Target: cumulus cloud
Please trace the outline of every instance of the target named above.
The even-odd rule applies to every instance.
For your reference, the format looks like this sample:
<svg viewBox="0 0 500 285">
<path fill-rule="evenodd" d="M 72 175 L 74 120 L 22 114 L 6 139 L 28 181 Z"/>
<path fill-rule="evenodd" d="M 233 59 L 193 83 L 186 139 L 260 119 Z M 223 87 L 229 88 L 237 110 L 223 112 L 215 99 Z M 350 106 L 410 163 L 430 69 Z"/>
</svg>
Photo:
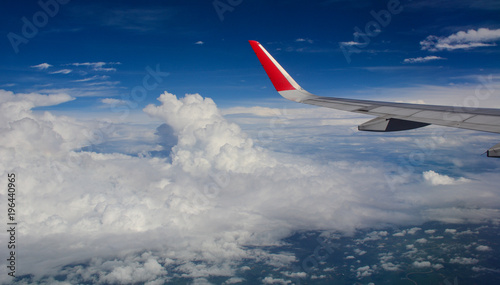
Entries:
<svg viewBox="0 0 500 285">
<path fill-rule="evenodd" d="M 394 259 L 394 257 L 392 253 L 387 253 L 385 254 L 381 254 L 380 259 L 382 268 L 387 271 L 396 271 L 400 270 L 400 266 L 389 261 L 390 260 Z"/>
<path fill-rule="evenodd" d="M 270 276 L 266 277 L 262 280 L 263 284 L 281 284 L 285 285 L 287 284 L 291 284 L 292 282 L 288 280 L 284 280 L 283 278 L 274 278 Z"/>
<path fill-rule="evenodd" d="M 307 273 L 303 272 L 281 272 L 286 276 L 292 278 L 305 278 L 307 277 Z"/>
<path fill-rule="evenodd" d="M 479 251 L 490 251 L 492 250 L 491 247 L 483 245 L 480 245 L 476 247 L 476 250 Z"/>
<path fill-rule="evenodd" d="M 376 231 L 369 233 L 364 239 L 360 240 L 360 242 L 364 242 L 371 241 L 379 240 L 387 236 L 388 234 L 388 232 L 386 231 Z"/>
<path fill-rule="evenodd" d="M 422 243 L 427 243 L 427 239 L 423 238 L 419 238 L 421 239 L 417 239 L 416 242 L 419 243 L 424 244 Z"/>
<path fill-rule="evenodd" d="M 122 261 L 106 261 L 97 266 L 107 270 L 110 273 L 108 273 L 102 277 L 102 281 L 110 283 L 120 283 L 120 284 L 141 282 L 142 283 L 155 280 L 159 276 L 163 276 L 167 275 L 167 271 L 162 266 L 155 257 L 151 257 L 150 254 L 144 254 L 139 257 L 128 257 Z"/>
<path fill-rule="evenodd" d="M 230 278 L 223 283 L 224 284 L 235 284 L 244 283 L 245 279 L 238 277 L 232 277 Z"/>
<path fill-rule="evenodd" d="M 177 146 L 173 150 L 174 163 L 183 163 L 183 169 L 189 172 L 207 171 L 214 167 L 217 171 L 232 171 L 248 173 L 253 172 L 257 167 L 272 166 L 276 163 L 259 149 L 253 147 L 253 143 L 241 130 L 238 125 L 227 122 L 222 116 L 211 98 L 203 98 L 197 94 L 187 96 L 179 100 L 174 94 L 164 93 L 158 99 L 162 104 L 161 106 L 149 105 L 143 110 L 148 114 L 156 118 L 164 120 L 172 127 L 179 139 Z"/>
<path fill-rule="evenodd" d="M 406 230 L 402 230 L 404 231 L 398 232 L 393 234 L 393 236 L 400 237 L 402 237 L 406 235 Z"/>
<path fill-rule="evenodd" d="M 475 258 L 460 257 L 450 258 L 450 263 L 466 265 L 470 265 L 475 264 L 479 262 L 479 260 Z"/>
<path fill-rule="evenodd" d="M 413 264 L 414 267 L 421 268 L 430 267 L 431 265 L 432 264 L 428 261 L 414 261 Z"/>
<path fill-rule="evenodd" d="M 360 267 L 355 270 L 356 274 L 356 276 L 359 280 L 360 279 L 364 277 L 367 277 L 372 275 L 374 271 L 371 267 L 367 265 L 367 266 Z"/>
<path fill-rule="evenodd" d="M 441 264 L 433 264 L 432 266 L 435 270 L 439 270 L 445 267 Z"/>
<path fill-rule="evenodd" d="M 366 251 L 362 250 L 356 248 L 355 250 L 354 248 L 354 252 L 358 255 L 361 256 L 367 253 Z"/>
<path fill-rule="evenodd" d="M 432 61 L 439 60 L 443 60 L 447 59 L 442 57 L 436 56 L 426 56 L 424 57 L 410 58 L 404 59 L 404 63 L 420 63 Z"/>
<path fill-rule="evenodd" d="M 418 227 L 414 227 L 410 229 L 407 231 L 408 234 L 413 235 L 417 233 L 417 232 L 421 230 L 422 229 Z"/>
<path fill-rule="evenodd" d="M 194 44 L 198 45 L 202 45 L 205 43 L 202 41 L 198 41 Z"/>
<path fill-rule="evenodd" d="M 399 265 L 396 265 L 391 262 L 386 262 L 388 263 L 382 263 L 382 265 L 381 265 L 384 270 L 389 271 L 396 271 L 400 270 L 400 269 Z"/>
<path fill-rule="evenodd" d="M 376 162 L 335 159 L 319 161 L 292 151 L 285 152 L 282 142 L 275 142 L 282 151 L 276 151 L 256 145 L 253 138 L 223 115 L 213 100 L 194 94 L 178 97 L 165 91 L 158 99 L 160 103 L 148 105 L 143 111 L 158 121 L 160 126 L 151 130 L 150 136 L 160 140 L 157 147 L 168 153 L 168 157 L 126 154 L 118 152 L 101 153 L 83 147 L 107 141 L 115 133 L 111 127 L 98 121 L 86 120 L 33 111 L 35 107 L 59 104 L 74 99 L 67 94 L 17 94 L 0 90 L 0 176 L 13 171 L 19 175 L 23 198 L 19 217 L 22 221 L 23 245 L 20 257 L 26 274 L 31 274 L 32 282 L 42 281 L 48 283 L 55 276 L 64 276 L 69 283 L 165 283 L 175 276 L 189 277 L 203 284 L 209 276 L 235 277 L 244 260 L 250 260 L 278 268 L 299 262 L 293 252 L 268 252 L 264 246 L 276 245 L 295 231 L 322 230 L 352 233 L 358 229 L 390 224 L 413 224 L 436 219 L 428 210 L 441 210 L 440 217 L 455 217 L 455 212 L 448 210 L 456 204 L 446 197 L 454 196 L 468 202 L 469 213 L 460 218 L 465 220 L 474 215 L 489 219 L 498 219 L 496 211 L 481 211 L 499 208 L 497 188 L 486 183 L 492 179 L 473 180 L 474 194 L 459 183 L 455 189 L 436 190 L 433 185 L 424 185 L 418 178 L 412 183 L 398 184 L 397 192 L 389 187 L 385 175 L 386 168 Z M 376 270 L 375 266 L 353 269 L 358 279 L 368 276 Z M 384 230 L 369 235 L 374 239 L 383 239 L 389 234 Z M 278 129 L 289 137 L 298 129 Z M 268 276 L 267 282 L 281 282 L 278 277 Z M 0 266 L 0 278 L 5 278 L 5 266 Z M 394 269 L 397 265 L 386 263 L 386 270 Z M 6 239 L 6 232 L 0 232 L 0 239 Z M 357 249 L 356 254 L 364 254 L 363 250 Z"/>
<path fill-rule="evenodd" d="M 429 36 L 424 40 L 420 42 L 422 50 L 436 51 L 445 50 L 469 49 L 473 48 L 482 47 L 495 46 L 496 42 L 500 40 L 500 29 L 492 30 L 485 28 L 479 28 L 478 30 L 470 29 L 466 31 L 461 31 L 446 37 L 439 37 L 432 35 Z"/>
<path fill-rule="evenodd" d="M 423 177 L 425 181 L 432 185 L 450 185 L 468 182 L 471 180 L 462 177 L 457 179 L 444 175 L 434 172 L 436 171 L 428 170 L 430 171 L 423 172 Z"/>
</svg>

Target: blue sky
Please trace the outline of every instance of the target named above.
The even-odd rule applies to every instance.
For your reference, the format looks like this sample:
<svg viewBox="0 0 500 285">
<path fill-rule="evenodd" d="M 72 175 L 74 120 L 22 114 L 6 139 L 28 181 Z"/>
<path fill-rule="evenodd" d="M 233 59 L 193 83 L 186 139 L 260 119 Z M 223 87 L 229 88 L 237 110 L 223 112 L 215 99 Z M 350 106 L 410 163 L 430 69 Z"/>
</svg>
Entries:
<svg viewBox="0 0 500 285">
<path fill-rule="evenodd" d="M 0 73 L 0 178 L 15 172 L 19 191 L 16 197 L 19 228 L 18 275 L 25 278 L 12 280 L 6 266 L 7 247 L 0 245 L 0 284 L 37 284 L 161 284 L 177 281 L 182 284 L 232 284 L 241 283 L 290 284 L 292 276 L 324 284 L 337 283 L 334 259 L 345 269 L 348 284 L 375 282 L 387 274 L 395 278 L 433 268 L 436 280 L 452 272 L 487 277 L 497 273 L 498 242 L 496 233 L 500 222 L 499 159 L 487 158 L 483 152 L 500 142 L 498 134 L 434 126 L 396 133 L 358 132 L 356 126 L 370 120 L 370 116 L 298 104 L 279 97 L 247 41 L 258 40 L 304 88 L 317 95 L 462 106 L 500 108 L 500 25 L 498 1 L 261 1 L 240 0 L 176 1 L 40 1 L 8 1 L 1 10 Z M 357 233 L 374 243 L 364 247 L 355 239 L 322 264 L 331 272 L 316 276 L 302 263 L 317 252 L 311 245 L 290 246 L 290 236 L 316 236 L 351 239 Z M 440 247 L 442 235 L 455 234 L 481 234 L 481 239 L 456 247 L 428 251 L 422 246 Z M 393 251 L 381 256 L 378 242 L 391 243 L 408 233 L 416 238 L 389 248 Z M 0 240 L 8 240 L 7 231 L 1 230 Z M 2 190 L 0 200 L 8 200 Z M 396 260 L 390 256 L 406 256 Z"/>
<path fill-rule="evenodd" d="M 498 15 L 500 9 L 496 1 L 409 1 L 220 1 L 69 1 L 47 6 L 52 15 L 47 14 L 36 1 L 19 3 L 10 1 L 2 11 L 2 32 L 5 36 L 1 44 L 2 51 L 1 88 L 17 92 L 50 92 L 61 90 L 78 99 L 57 108 L 76 108 L 90 111 L 98 106 L 101 98 L 129 99 L 133 88 L 141 85 L 148 66 L 170 74 L 150 91 L 141 106 L 152 103 L 164 89 L 177 94 L 198 92 L 213 99 L 221 106 L 228 107 L 240 104 L 255 105 L 254 100 L 272 99 L 277 97 L 246 40 L 258 40 L 270 51 L 303 87 L 314 93 L 327 96 L 352 97 L 361 90 L 364 97 L 377 98 L 385 96 L 367 91 L 373 88 L 390 87 L 409 87 L 428 84 L 440 86 L 473 83 L 478 75 L 498 74 L 499 51 L 497 44 L 500 38 Z M 455 34 L 469 31 L 476 34 L 457 42 L 450 42 L 453 47 L 463 43 L 463 48 L 441 48 L 425 51 L 421 42 L 434 35 L 442 41 Z M 385 21 L 370 27 L 372 34 L 364 38 L 356 35 L 356 29 L 366 32 L 365 27 L 374 20 L 373 12 Z M 36 32 L 26 29 L 23 36 L 23 16 L 31 23 L 37 23 Z M 340 45 L 349 50 L 356 47 L 359 52 L 350 54 L 348 61 Z M 105 63 L 100 70 L 92 65 L 71 65 L 75 63 L 99 63 Z M 46 62 L 52 66 L 45 69 L 33 67 Z M 392 7 L 389 20 L 383 12 L 389 10 L 388 5 Z M 12 33 L 24 38 L 24 42 L 14 37 Z M 407 94 L 400 94 L 404 101 Z"/>
</svg>

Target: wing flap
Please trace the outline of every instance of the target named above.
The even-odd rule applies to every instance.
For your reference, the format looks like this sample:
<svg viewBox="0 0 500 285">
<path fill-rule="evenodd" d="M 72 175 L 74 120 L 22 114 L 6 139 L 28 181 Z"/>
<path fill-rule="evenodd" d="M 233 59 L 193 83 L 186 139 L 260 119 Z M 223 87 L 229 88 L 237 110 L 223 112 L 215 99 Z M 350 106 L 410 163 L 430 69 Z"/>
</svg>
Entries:
<svg viewBox="0 0 500 285">
<path fill-rule="evenodd" d="M 466 123 L 478 124 L 495 125 L 500 125 L 500 122 L 499 117 L 493 116 L 481 115 L 477 115 L 475 116 L 474 116 L 465 120 Z"/>
<path fill-rule="evenodd" d="M 427 126 L 429 124 L 411 121 L 392 118 L 378 117 L 373 119 L 358 126 L 358 130 L 362 131 L 383 132 L 389 132 L 409 130 Z"/>
<path fill-rule="evenodd" d="M 499 158 L 500 156 L 500 143 L 496 145 L 491 148 L 487 151 L 487 156 L 490 157 L 494 157 Z"/>
</svg>

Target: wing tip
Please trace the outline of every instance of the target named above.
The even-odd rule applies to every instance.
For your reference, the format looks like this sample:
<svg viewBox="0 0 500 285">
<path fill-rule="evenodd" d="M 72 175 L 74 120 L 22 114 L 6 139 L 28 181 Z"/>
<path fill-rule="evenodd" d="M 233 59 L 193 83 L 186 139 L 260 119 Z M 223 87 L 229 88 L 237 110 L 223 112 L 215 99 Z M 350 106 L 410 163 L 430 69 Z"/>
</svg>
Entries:
<svg viewBox="0 0 500 285">
<path fill-rule="evenodd" d="M 268 52 L 258 41 L 252 40 L 248 40 L 257 57 L 264 68 L 269 78 L 278 92 L 282 91 L 293 90 L 300 90 L 302 89 L 281 66 Z"/>
<path fill-rule="evenodd" d="M 315 96 L 306 91 L 298 84 L 295 81 L 286 71 L 268 52 L 258 41 L 253 40 L 249 40 L 250 45 L 254 51 L 272 83 L 278 93 L 285 98 L 293 101 L 300 102 Z"/>
<path fill-rule="evenodd" d="M 248 41 L 251 46 L 254 50 L 255 52 L 255 48 L 259 47 L 260 46 L 261 46 L 259 42 L 254 40 L 250 40 Z"/>
</svg>

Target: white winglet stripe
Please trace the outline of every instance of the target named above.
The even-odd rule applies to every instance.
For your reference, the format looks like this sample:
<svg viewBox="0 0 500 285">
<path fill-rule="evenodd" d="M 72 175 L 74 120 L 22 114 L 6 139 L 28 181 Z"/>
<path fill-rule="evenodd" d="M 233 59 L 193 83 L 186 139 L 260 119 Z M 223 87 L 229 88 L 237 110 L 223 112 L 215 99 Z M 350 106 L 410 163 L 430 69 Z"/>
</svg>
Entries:
<svg viewBox="0 0 500 285">
<path fill-rule="evenodd" d="M 259 46 L 266 55 L 273 63 L 285 77 L 294 88 L 298 90 L 303 90 L 301 86 L 294 80 L 280 64 L 273 58 L 261 44 L 259 44 Z"/>
</svg>

